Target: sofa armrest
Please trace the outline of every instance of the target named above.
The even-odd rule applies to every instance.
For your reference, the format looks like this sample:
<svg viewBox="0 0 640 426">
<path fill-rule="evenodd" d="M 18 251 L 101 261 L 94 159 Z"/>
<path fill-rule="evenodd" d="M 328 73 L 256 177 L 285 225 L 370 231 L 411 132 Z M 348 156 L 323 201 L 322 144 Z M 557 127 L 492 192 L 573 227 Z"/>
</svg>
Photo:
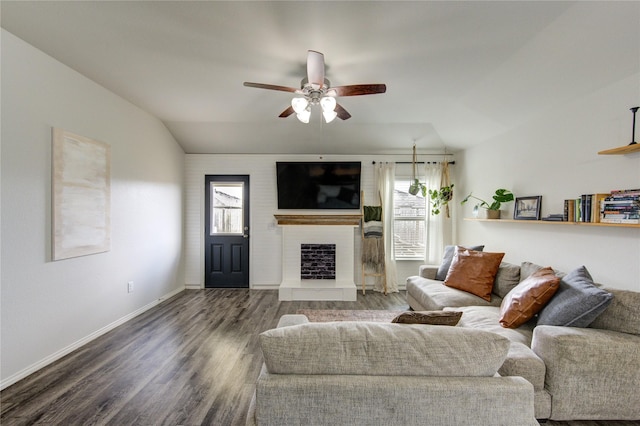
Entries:
<svg viewBox="0 0 640 426">
<path fill-rule="evenodd" d="M 546 369 L 545 387 L 552 396 L 552 410 L 550 418 L 554 420 L 589 419 L 608 419 L 631 420 L 640 419 L 640 395 L 637 391 L 637 385 L 640 381 L 640 336 L 606 330 L 541 325 L 534 329 L 531 349 L 544 361 Z"/>
<path fill-rule="evenodd" d="M 308 318 L 304 315 L 300 314 L 284 314 L 280 319 L 277 325 L 277 329 L 278 328 L 297 325 L 307 323 L 309 322 Z"/>
<path fill-rule="evenodd" d="M 419 269 L 419 276 L 423 278 L 430 279 L 435 279 L 439 266 L 440 265 L 421 265 Z"/>
</svg>

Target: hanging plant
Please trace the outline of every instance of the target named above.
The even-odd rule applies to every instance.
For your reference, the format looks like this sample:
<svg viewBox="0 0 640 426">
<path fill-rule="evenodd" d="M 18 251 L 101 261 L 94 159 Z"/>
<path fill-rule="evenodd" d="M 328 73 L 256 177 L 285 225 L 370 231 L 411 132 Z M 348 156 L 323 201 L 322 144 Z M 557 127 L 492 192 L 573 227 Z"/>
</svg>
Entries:
<svg viewBox="0 0 640 426">
<path fill-rule="evenodd" d="M 414 178 L 414 182 L 410 185 L 409 190 L 410 194 L 415 196 L 419 193 L 421 193 L 423 197 L 426 197 L 427 191 L 426 185 L 422 183 L 416 178 Z"/>
<path fill-rule="evenodd" d="M 417 158 L 415 142 L 413 146 L 412 167 L 412 183 L 409 188 L 408 192 L 412 195 L 416 196 L 420 192 L 424 198 L 427 194 L 427 188 L 425 184 L 420 182 L 416 175 L 416 168 Z"/>
<path fill-rule="evenodd" d="M 431 203 L 431 212 L 433 215 L 437 215 L 441 213 L 441 209 L 448 205 L 449 201 L 451 201 L 453 197 L 453 191 L 454 183 L 449 186 L 442 187 L 438 190 L 428 190 Z"/>
<path fill-rule="evenodd" d="M 440 187 L 440 190 L 429 190 L 429 194 L 431 203 L 431 212 L 433 215 L 437 215 L 441 213 L 441 209 L 444 209 L 447 218 L 450 218 L 448 203 L 452 200 L 454 184 L 450 183 L 449 168 L 449 162 L 445 159 L 442 164 Z"/>
</svg>

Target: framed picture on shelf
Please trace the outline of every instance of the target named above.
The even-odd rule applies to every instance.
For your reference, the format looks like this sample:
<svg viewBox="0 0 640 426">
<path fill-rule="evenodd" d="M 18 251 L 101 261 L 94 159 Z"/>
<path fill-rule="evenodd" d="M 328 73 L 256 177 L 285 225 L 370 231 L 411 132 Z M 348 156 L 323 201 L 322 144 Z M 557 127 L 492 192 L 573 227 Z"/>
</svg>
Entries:
<svg viewBox="0 0 640 426">
<path fill-rule="evenodd" d="M 516 197 L 515 203 L 514 216 L 514 220 L 540 220 L 541 210 L 541 200 L 542 196 L 529 196 L 527 197 Z"/>
</svg>

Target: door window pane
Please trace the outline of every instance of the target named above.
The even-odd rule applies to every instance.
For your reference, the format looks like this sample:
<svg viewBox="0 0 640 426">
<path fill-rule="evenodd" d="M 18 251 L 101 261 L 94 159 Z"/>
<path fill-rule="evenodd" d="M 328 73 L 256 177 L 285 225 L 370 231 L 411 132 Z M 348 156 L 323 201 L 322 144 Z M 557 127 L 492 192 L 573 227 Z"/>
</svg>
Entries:
<svg viewBox="0 0 640 426">
<path fill-rule="evenodd" d="M 226 182 L 222 183 L 211 183 L 210 187 L 211 213 L 210 222 L 211 235 L 218 234 L 243 234 L 243 183 L 231 183 Z"/>
</svg>

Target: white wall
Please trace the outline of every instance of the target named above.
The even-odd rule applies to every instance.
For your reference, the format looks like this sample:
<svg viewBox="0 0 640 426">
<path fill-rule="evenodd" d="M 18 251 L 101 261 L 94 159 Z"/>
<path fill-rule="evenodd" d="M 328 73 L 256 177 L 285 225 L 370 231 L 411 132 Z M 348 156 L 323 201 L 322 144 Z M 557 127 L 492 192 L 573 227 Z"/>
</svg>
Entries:
<svg viewBox="0 0 640 426">
<path fill-rule="evenodd" d="M 250 287 L 256 289 L 277 288 L 282 279 L 282 229 L 275 225 L 274 214 L 286 212 L 277 210 L 276 161 L 362 161 L 362 188 L 365 192 L 365 200 L 367 204 L 378 204 L 373 195 L 373 168 L 372 161 L 411 161 L 411 146 L 407 144 L 407 156 L 388 156 L 284 155 L 213 155 L 191 154 L 186 155 L 186 184 L 187 188 L 185 245 L 186 279 L 187 286 L 197 288 L 203 287 L 204 277 L 204 176 L 208 174 L 245 174 L 250 176 L 251 237 L 250 242 Z M 422 261 L 400 261 L 398 265 L 398 284 L 403 289 L 407 276 L 416 274 Z M 355 248 L 356 246 L 354 280 L 360 286 L 360 231 L 358 227 L 354 230 Z M 427 159 L 440 160 L 441 156 L 431 157 L 424 153 L 418 157 L 420 161 Z M 312 214 L 318 211 L 290 211 L 286 214 Z M 345 214 L 358 214 L 359 210 L 344 210 Z"/>
<path fill-rule="evenodd" d="M 582 194 L 608 192 L 614 189 L 640 188 L 640 152 L 624 156 L 609 156 L 597 155 L 598 151 L 631 143 L 632 115 L 628 108 L 640 105 L 640 74 L 636 74 L 611 86 L 599 89 L 587 97 L 579 99 L 573 103 L 549 108 L 543 115 L 533 118 L 527 123 L 476 148 L 457 155 L 459 178 L 457 184 L 459 200 L 470 191 L 482 198 L 490 198 L 495 189 L 503 187 L 512 190 L 516 196 L 542 195 L 542 217 L 551 213 L 562 213 L 564 199 L 577 198 Z M 486 244 L 486 251 L 506 252 L 505 260 L 516 263 L 526 260 L 568 271 L 584 264 L 596 280 L 610 287 L 640 291 L 640 229 L 521 223 L 492 223 L 464 221 L 459 219 L 459 244 Z M 461 210 L 459 218 L 471 216 L 471 205 L 458 206 Z M 513 203 L 508 204 L 503 214 L 511 218 L 513 214 Z M 640 140 L 640 129 L 636 129 L 636 140 Z"/>
<path fill-rule="evenodd" d="M 2 29 L 2 80 L 1 84 L 2 136 L 1 291 L 1 386 L 7 386 L 116 324 L 184 288 L 182 250 L 184 153 L 160 121 L 8 33 Z M 111 248 L 109 252 L 55 262 L 51 261 L 51 127 L 57 127 L 110 144 L 112 152 L 111 211 Z M 127 294 L 127 281 L 134 281 L 134 293 Z"/>
</svg>

